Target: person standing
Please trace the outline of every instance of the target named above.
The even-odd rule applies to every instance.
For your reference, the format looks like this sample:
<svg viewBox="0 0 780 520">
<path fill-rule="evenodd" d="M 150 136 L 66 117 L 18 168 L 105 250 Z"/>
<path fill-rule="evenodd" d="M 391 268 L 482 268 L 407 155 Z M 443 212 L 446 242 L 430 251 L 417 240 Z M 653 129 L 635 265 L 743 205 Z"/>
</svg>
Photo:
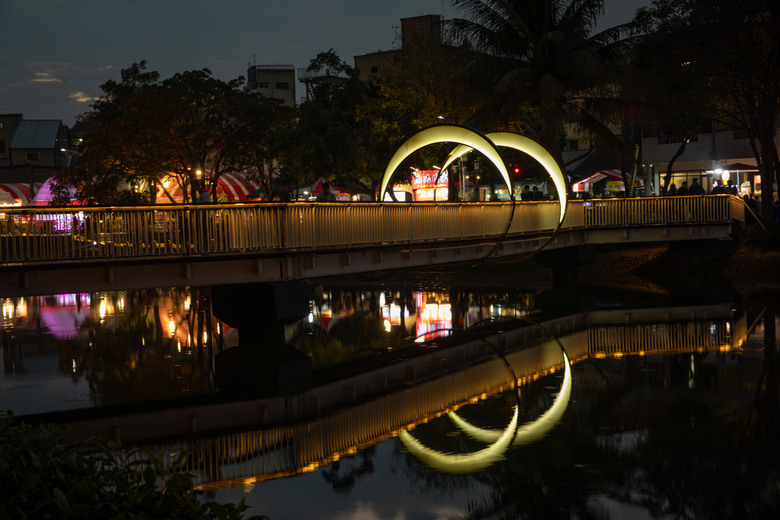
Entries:
<svg viewBox="0 0 780 520">
<path fill-rule="evenodd" d="M 337 199 L 334 193 L 330 189 L 330 185 L 326 182 L 322 182 L 322 191 L 317 195 L 316 200 L 318 202 L 336 202 Z"/>
<path fill-rule="evenodd" d="M 678 191 L 678 195 L 682 196 L 686 196 L 690 194 L 687 181 L 683 181 L 683 182 Z"/>
<path fill-rule="evenodd" d="M 699 183 L 699 182 L 698 178 L 694 178 L 691 185 L 689 189 L 689 194 L 692 195 L 704 195 L 705 193 L 704 189 L 703 188 Z"/>
</svg>

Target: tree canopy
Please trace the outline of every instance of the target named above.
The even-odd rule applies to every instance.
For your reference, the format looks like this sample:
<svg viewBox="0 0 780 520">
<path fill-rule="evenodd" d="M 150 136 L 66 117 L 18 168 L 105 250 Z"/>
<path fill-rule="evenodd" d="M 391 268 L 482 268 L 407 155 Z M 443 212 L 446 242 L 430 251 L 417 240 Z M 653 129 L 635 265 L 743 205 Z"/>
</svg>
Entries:
<svg viewBox="0 0 780 520">
<path fill-rule="evenodd" d="M 780 7 L 777 2 L 762 0 L 746 3 L 737 3 L 727 0 L 655 0 L 650 6 L 639 10 L 633 24 L 642 37 L 636 51 L 637 62 L 661 81 L 653 83 L 657 105 L 668 117 L 657 117 L 671 131 L 681 135 L 695 131 L 701 121 L 713 120 L 723 127 L 740 131 L 747 135 L 769 196 L 762 197 L 762 214 L 768 224 L 773 220 L 771 181 L 780 177 L 780 164 L 774 138 L 775 127 L 780 108 Z"/>
</svg>

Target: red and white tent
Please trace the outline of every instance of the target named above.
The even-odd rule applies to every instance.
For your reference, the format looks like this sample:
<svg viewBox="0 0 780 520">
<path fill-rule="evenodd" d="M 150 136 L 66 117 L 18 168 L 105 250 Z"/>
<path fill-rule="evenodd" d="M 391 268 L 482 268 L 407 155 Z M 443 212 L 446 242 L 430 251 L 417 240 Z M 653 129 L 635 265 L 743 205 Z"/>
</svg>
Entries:
<svg viewBox="0 0 780 520">
<path fill-rule="evenodd" d="M 30 183 L 0 183 L 0 189 L 7 193 L 22 205 L 26 206 L 30 205 Z M 43 183 L 34 183 L 33 188 L 35 193 L 37 193 L 41 187 Z"/>
<path fill-rule="evenodd" d="M 242 173 L 234 172 L 222 174 L 219 178 L 216 192 L 218 199 L 224 199 L 231 201 L 246 200 L 248 194 L 259 189 L 259 185 L 248 179 Z M 182 203 L 184 199 L 183 189 L 174 175 L 170 175 L 161 182 L 176 203 Z M 162 189 L 158 189 L 156 200 L 157 204 L 162 204 L 171 203 L 170 199 L 166 196 Z"/>
<path fill-rule="evenodd" d="M 238 173 L 226 173 L 220 176 L 217 194 L 223 193 L 227 196 L 228 200 L 246 200 L 247 196 L 254 191 L 258 190 L 260 186 L 254 182 L 247 179 L 245 175 Z"/>
<path fill-rule="evenodd" d="M 349 189 L 338 187 L 331 183 L 320 177 L 315 183 L 307 187 L 298 188 L 298 192 L 299 196 L 303 196 L 305 191 L 312 195 L 316 195 L 322 192 L 322 187 L 323 183 L 328 183 L 331 191 L 338 198 L 345 197 L 349 197 L 350 193 Z"/>
<path fill-rule="evenodd" d="M 578 181 L 572 185 L 572 191 L 577 192 L 592 191 L 592 185 L 597 182 L 603 179 L 622 181 L 623 179 L 620 170 L 599 170 L 586 177 Z"/>
</svg>

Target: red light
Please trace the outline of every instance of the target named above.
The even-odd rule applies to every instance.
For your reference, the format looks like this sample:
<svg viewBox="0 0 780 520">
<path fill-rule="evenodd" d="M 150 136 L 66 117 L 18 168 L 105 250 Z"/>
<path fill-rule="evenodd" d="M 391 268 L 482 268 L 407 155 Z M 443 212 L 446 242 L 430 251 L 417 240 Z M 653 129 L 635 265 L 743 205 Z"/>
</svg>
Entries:
<svg viewBox="0 0 780 520">
<path fill-rule="evenodd" d="M 514 169 L 514 173 L 517 174 L 521 173 L 520 172 L 520 168 L 519 167 L 515 167 Z"/>
</svg>

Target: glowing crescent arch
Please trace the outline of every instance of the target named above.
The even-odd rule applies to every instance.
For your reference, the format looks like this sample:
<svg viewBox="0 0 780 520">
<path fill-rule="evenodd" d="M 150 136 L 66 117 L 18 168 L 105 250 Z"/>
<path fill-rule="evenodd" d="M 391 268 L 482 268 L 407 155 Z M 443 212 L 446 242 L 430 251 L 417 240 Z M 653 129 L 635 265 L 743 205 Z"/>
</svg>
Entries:
<svg viewBox="0 0 780 520">
<path fill-rule="evenodd" d="M 493 142 L 489 139 L 475 131 L 458 125 L 443 124 L 429 127 L 422 130 L 415 134 L 399 147 L 389 162 L 383 177 L 379 195 L 382 200 L 391 176 L 405 158 L 423 147 L 435 143 L 454 142 L 479 151 L 494 164 L 501 174 L 511 194 L 512 187 L 508 172 L 499 151 Z"/>
<path fill-rule="evenodd" d="M 565 214 L 567 202 L 567 194 L 565 178 L 557 162 L 543 146 L 530 138 L 512 132 L 493 132 L 485 135 L 497 146 L 502 146 L 510 148 L 526 153 L 543 166 L 552 179 L 557 191 L 560 204 L 560 211 L 559 222 L 563 221 Z M 468 146 L 462 145 L 454 148 L 442 166 L 441 171 L 445 170 L 456 159 L 473 149 Z"/>
<path fill-rule="evenodd" d="M 406 448 L 421 461 L 427 465 L 441 471 L 456 474 L 464 474 L 479 471 L 491 465 L 502 458 L 504 453 L 512 441 L 518 420 L 518 409 L 515 405 L 513 418 L 503 433 L 498 436 L 493 444 L 479 451 L 466 454 L 449 454 L 430 449 L 422 444 L 406 430 L 401 431 L 399 438 Z"/>
<path fill-rule="evenodd" d="M 551 407 L 547 411 L 534 421 L 522 425 L 518 428 L 512 443 L 515 446 L 531 443 L 543 437 L 558 423 L 567 407 L 570 398 L 572 382 L 570 365 L 568 357 L 564 351 L 565 372 L 563 384 Z M 449 416 L 458 427 L 471 437 L 477 440 L 488 443 L 502 437 L 501 431 L 484 429 L 476 427 L 464 420 L 454 412 L 450 412 Z"/>
</svg>

